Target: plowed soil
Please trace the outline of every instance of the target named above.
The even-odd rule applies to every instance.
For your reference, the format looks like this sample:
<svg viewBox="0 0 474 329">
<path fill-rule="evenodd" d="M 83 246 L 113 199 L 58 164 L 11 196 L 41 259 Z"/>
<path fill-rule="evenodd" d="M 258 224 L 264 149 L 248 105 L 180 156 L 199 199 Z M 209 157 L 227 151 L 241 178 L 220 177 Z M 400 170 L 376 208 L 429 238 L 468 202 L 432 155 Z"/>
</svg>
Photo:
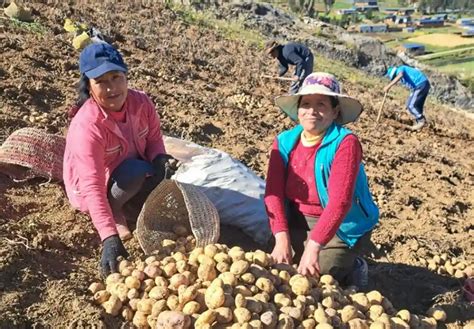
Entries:
<svg viewBox="0 0 474 329">
<path fill-rule="evenodd" d="M 36 23 L 29 25 L 15 23 L 1 17 L 0 25 L 0 143 L 15 129 L 28 126 L 42 127 L 51 132 L 64 134 L 67 127 L 67 111 L 76 98 L 75 85 L 78 80 L 78 52 L 71 46 L 71 36 L 61 28 L 66 17 L 93 23 L 121 50 L 130 69 L 129 82 L 131 87 L 145 91 L 151 96 L 162 119 L 164 133 L 228 152 L 264 177 L 271 145 L 276 134 L 292 125 L 273 104 L 273 97 L 285 91 L 288 86 L 258 77 L 275 65 L 263 57 L 258 49 L 242 41 L 228 40 L 217 31 L 187 24 L 177 12 L 155 5 L 150 7 L 121 4 L 103 5 L 58 5 L 54 8 L 39 4 L 33 5 Z M 366 108 L 358 122 L 349 126 L 360 136 L 364 150 L 364 158 L 372 190 L 382 213 L 381 222 L 372 236 L 377 247 L 370 259 L 371 288 L 377 288 L 394 303 L 395 307 L 423 313 L 434 303 L 444 304 L 448 313 L 448 327 L 459 328 L 474 316 L 474 308 L 463 299 L 460 280 L 429 271 L 419 261 L 443 253 L 474 263 L 474 162 L 473 121 L 430 100 L 425 108 L 431 124 L 419 133 L 413 133 L 404 128 L 411 123 L 404 109 L 404 96 L 395 93 L 387 101 L 382 122 L 374 129 L 374 119 L 381 100 L 382 81 L 374 88 L 347 82 L 344 87 L 348 93 L 359 98 Z M 0 174 L 0 328 L 83 328 L 98 327 L 120 328 L 121 320 L 105 315 L 101 309 L 93 304 L 86 290 L 90 282 L 97 279 L 100 242 L 89 218 L 70 209 L 61 185 L 42 181 L 15 182 Z M 29 122 L 32 110 L 47 114 L 48 122 L 43 124 Z M 141 255 L 135 241 L 125 245 L 136 256 Z"/>
</svg>

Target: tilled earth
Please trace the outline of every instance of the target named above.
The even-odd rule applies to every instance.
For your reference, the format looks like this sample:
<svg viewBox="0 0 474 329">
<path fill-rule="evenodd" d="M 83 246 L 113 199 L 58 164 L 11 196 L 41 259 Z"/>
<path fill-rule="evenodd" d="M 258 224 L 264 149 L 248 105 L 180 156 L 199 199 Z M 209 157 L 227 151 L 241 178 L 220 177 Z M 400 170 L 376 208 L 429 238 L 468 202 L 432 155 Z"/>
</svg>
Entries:
<svg viewBox="0 0 474 329">
<path fill-rule="evenodd" d="M 51 132 L 64 134 L 67 127 L 67 111 L 76 98 L 75 85 L 78 80 L 78 53 L 71 45 L 71 36 L 61 28 L 66 17 L 93 23 L 121 50 L 130 68 L 129 81 L 131 87 L 144 90 L 151 96 L 161 117 L 164 133 L 228 152 L 264 177 L 271 143 L 276 134 L 292 124 L 273 105 L 273 97 L 283 92 L 288 86 L 259 78 L 260 74 L 274 64 L 264 59 L 258 49 L 242 41 L 227 40 L 217 31 L 184 23 L 181 13 L 155 5 L 151 7 L 127 5 L 58 5 L 54 8 L 39 4 L 33 6 L 36 23 L 28 25 L 9 21 L 2 17 L 0 23 L 0 143 L 15 129 L 28 126 L 42 127 Z M 474 263 L 473 240 L 474 164 L 473 121 L 462 114 L 430 101 L 426 105 L 431 127 L 414 134 L 404 128 L 411 122 L 404 110 L 404 94 L 394 96 L 386 102 L 384 119 L 378 127 L 373 126 L 381 96 L 382 82 L 369 89 L 362 84 L 346 82 L 345 88 L 348 93 L 359 98 L 366 108 L 359 121 L 350 127 L 360 136 L 364 149 L 364 158 L 372 189 L 382 214 L 381 222 L 372 236 L 376 247 L 370 261 L 371 285 L 393 301 L 395 307 L 423 313 L 434 303 L 443 304 L 448 312 L 448 327 L 458 328 L 474 317 L 474 308 L 462 298 L 462 280 L 429 271 L 422 262 L 442 253 Z M 0 174 L 0 328 L 121 327 L 121 321 L 107 316 L 92 303 L 86 291 L 88 284 L 98 277 L 99 239 L 88 217 L 75 212 L 69 206 L 61 185 L 37 180 L 24 183 L 16 183 Z M 132 240 L 126 247 L 139 257 L 138 244 Z"/>
</svg>

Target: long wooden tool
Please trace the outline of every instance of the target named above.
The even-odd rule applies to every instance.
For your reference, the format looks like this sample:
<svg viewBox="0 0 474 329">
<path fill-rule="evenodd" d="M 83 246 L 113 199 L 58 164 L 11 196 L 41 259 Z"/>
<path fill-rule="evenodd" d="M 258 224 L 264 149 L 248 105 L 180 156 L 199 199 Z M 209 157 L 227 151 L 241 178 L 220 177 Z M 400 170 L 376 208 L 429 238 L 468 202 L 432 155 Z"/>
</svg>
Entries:
<svg viewBox="0 0 474 329">
<path fill-rule="evenodd" d="M 385 93 L 384 96 L 383 100 L 380 107 L 378 111 L 378 116 L 377 114 L 376 122 L 375 126 L 377 126 L 381 117 L 381 116 L 385 102 L 387 97 L 387 93 Z"/>
<path fill-rule="evenodd" d="M 283 77 L 279 77 L 267 75 L 263 75 L 261 76 L 262 78 L 273 79 L 287 81 L 294 81 L 294 79 L 293 78 Z"/>
</svg>

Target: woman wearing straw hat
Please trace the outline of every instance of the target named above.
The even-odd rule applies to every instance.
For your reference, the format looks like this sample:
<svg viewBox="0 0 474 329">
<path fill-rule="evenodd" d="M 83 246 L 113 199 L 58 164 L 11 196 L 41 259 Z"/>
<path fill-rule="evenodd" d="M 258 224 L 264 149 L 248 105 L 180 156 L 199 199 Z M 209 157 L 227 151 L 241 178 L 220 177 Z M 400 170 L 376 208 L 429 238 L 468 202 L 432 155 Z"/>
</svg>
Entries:
<svg viewBox="0 0 474 329">
<path fill-rule="evenodd" d="M 358 138 L 343 125 L 356 120 L 362 111 L 362 106 L 357 100 L 341 93 L 339 84 L 333 75 L 326 73 L 313 73 L 306 78 L 300 91 L 296 95 L 278 97 L 275 102 L 287 116 L 300 123 L 294 128 L 279 134 L 274 142 L 270 158 L 265 197 L 265 201 L 271 228 L 276 241 L 271 255 L 276 262 L 291 263 L 299 263 L 298 271 L 304 275 L 331 274 L 342 284 L 355 284 L 363 287 L 367 282 L 367 263 L 358 255 L 364 247 L 369 244 L 371 231 L 378 221 L 379 210 L 372 199 L 363 165 L 361 164 L 362 150 Z M 294 250 L 294 257 L 290 249 Z"/>
<path fill-rule="evenodd" d="M 90 215 L 103 243 L 101 266 L 104 274 L 117 271 L 117 256 L 128 256 L 122 241 L 131 237 L 122 207 L 133 198 L 141 202 L 165 176 L 165 172 L 171 173 L 176 161 L 166 153 L 160 128 L 160 121 L 153 104 L 145 93 L 128 88 L 126 75 L 127 67 L 118 51 L 107 43 L 96 43 L 88 46 L 81 52 L 79 65 L 81 76 L 78 106 L 69 114 L 72 118 L 67 134 L 63 173 L 67 195 L 72 206 Z"/>
</svg>

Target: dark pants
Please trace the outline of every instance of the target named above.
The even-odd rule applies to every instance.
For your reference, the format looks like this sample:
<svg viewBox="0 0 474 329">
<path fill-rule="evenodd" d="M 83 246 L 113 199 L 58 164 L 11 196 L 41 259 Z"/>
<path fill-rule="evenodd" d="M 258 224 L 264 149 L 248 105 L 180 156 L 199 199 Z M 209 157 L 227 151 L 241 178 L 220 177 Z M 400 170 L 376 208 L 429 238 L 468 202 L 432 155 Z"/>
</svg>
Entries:
<svg viewBox="0 0 474 329">
<path fill-rule="evenodd" d="M 344 285 L 348 281 L 354 267 L 355 259 L 371 246 L 371 232 L 368 232 L 360 238 L 352 249 L 342 240 L 336 235 L 331 239 L 321 251 L 319 257 L 319 262 L 321 274 L 331 274 L 339 283 Z M 290 204 L 289 226 L 291 245 L 294 252 L 293 262 L 298 264 L 303 254 L 308 236 L 308 231 L 313 228 L 317 221 L 317 218 L 305 216 L 301 213 Z"/>
<path fill-rule="evenodd" d="M 430 89 L 430 85 L 429 81 L 426 81 L 411 92 L 406 105 L 408 110 L 415 118 L 417 122 L 424 119 L 423 108 L 428 94 Z"/>
<path fill-rule="evenodd" d="M 289 93 L 292 95 L 297 93 L 301 87 L 303 83 L 305 78 L 313 72 L 314 59 L 313 55 L 309 55 L 305 60 L 303 71 L 301 75 L 299 80 L 292 83 L 290 87 Z"/>
<path fill-rule="evenodd" d="M 125 159 L 113 172 L 109 181 L 108 198 L 112 211 L 117 222 L 123 221 L 123 206 L 126 204 L 131 206 L 135 212 L 140 210 L 148 196 L 164 177 L 164 170 L 157 171 L 155 167 L 150 163 L 146 161 L 138 159 Z"/>
</svg>

